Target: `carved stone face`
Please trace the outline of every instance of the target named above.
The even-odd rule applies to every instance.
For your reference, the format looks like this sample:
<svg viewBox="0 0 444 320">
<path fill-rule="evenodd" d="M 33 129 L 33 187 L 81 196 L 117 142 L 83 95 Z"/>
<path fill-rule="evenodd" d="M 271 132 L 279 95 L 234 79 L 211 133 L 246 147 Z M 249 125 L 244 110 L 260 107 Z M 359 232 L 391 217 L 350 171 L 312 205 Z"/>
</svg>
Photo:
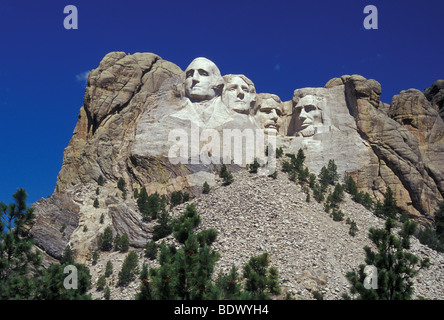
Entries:
<svg viewBox="0 0 444 320">
<path fill-rule="evenodd" d="M 248 114 L 250 111 L 251 103 L 254 98 L 254 92 L 250 92 L 250 86 L 245 80 L 238 76 L 234 76 L 225 84 L 224 91 L 222 98 L 225 104 L 236 112 Z"/>
<path fill-rule="evenodd" d="M 213 62 L 205 58 L 197 58 L 192 61 L 185 71 L 185 95 L 193 101 L 199 101 L 210 100 L 217 95 L 217 87 L 224 83 L 219 70 Z"/>
<path fill-rule="evenodd" d="M 281 106 L 279 102 L 274 99 L 270 97 L 270 98 L 261 99 L 259 107 L 255 116 L 255 118 L 259 125 L 264 129 L 264 133 L 268 134 L 272 133 L 277 134 L 279 129 L 279 125 L 277 121 L 281 113 Z"/>
<path fill-rule="evenodd" d="M 297 121 L 297 131 L 305 137 L 313 136 L 316 132 L 316 128 L 323 125 L 323 118 L 322 111 L 320 108 L 320 104 L 318 100 L 313 96 L 309 95 L 300 99 L 294 109 L 294 113 L 296 117 Z"/>
</svg>

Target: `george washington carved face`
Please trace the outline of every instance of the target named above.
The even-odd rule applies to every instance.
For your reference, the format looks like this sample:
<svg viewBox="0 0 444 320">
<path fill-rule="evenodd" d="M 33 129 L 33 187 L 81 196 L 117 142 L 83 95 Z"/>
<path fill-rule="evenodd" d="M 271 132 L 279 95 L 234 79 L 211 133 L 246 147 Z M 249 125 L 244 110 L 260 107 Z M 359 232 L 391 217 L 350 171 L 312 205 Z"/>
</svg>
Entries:
<svg viewBox="0 0 444 320">
<path fill-rule="evenodd" d="M 185 71 L 185 81 L 184 85 L 185 89 L 185 94 L 191 101 L 196 102 L 210 100 L 219 95 L 220 95 L 223 85 L 223 79 L 217 66 L 211 61 L 205 58 L 200 57 L 193 60 Z"/>
</svg>

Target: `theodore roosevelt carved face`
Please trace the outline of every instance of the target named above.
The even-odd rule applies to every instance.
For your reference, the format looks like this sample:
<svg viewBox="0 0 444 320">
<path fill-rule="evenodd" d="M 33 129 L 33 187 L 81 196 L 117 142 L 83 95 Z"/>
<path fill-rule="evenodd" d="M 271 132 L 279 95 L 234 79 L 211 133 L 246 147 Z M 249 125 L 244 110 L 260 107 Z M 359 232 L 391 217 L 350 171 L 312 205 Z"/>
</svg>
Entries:
<svg viewBox="0 0 444 320">
<path fill-rule="evenodd" d="M 200 57 L 195 59 L 194 59 L 185 71 L 185 81 L 184 85 L 185 89 L 185 95 L 193 102 L 198 102 L 212 99 L 215 97 L 220 95 L 224 84 L 224 82 L 218 67 L 211 61 L 205 58 Z"/>
<path fill-rule="evenodd" d="M 231 109 L 239 113 L 250 114 L 253 110 L 253 105 L 255 101 L 256 93 L 254 85 L 251 80 L 243 75 L 224 75 L 225 84 L 222 96 L 222 101 Z"/>
</svg>

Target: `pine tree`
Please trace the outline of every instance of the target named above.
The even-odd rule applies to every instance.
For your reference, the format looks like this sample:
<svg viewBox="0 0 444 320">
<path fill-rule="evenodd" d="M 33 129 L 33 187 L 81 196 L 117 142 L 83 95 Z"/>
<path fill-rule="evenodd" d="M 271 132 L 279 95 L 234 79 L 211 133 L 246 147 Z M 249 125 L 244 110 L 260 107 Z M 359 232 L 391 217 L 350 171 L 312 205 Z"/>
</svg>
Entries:
<svg viewBox="0 0 444 320">
<path fill-rule="evenodd" d="M 154 240 L 152 240 L 146 243 L 144 250 L 145 248 L 145 256 L 148 258 L 153 260 L 156 259 L 158 249 L 156 244 Z"/>
<path fill-rule="evenodd" d="M 122 192 L 126 191 L 126 183 L 124 179 L 123 178 L 119 178 L 118 183 L 117 181 L 117 185 L 118 189 L 122 191 Z"/>
<path fill-rule="evenodd" d="M 258 256 L 251 257 L 248 263 L 243 267 L 243 276 L 246 280 L 245 285 L 245 290 L 249 299 L 253 299 L 266 300 L 270 299 L 270 294 L 275 295 L 280 293 L 280 288 L 277 280 L 278 276 L 277 269 L 273 268 L 267 269 L 270 262 L 268 253 L 264 253 Z"/>
<path fill-rule="evenodd" d="M 353 296 L 357 295 L 357 299 L 368 300 L 410 300 L 414 291 L 412 279 L 416 276 L 420 269 L 430 266 L 428 258 L 421 260 L 416 256 L 408 251 L 410 248 L 410 238 L 416 231 L 417 227 L 416 223 L 407 220 L 403 225 L 398 237 L 391 232 L 396 225 L 396 221 L 387 217 L 384 229 L 379 229 L 371 228 L 369 231 L 369 237 L 376 247 L 378 252 L 373 252 L 369 246 L 363 247 L 366 254 L 365 264 L 376 267 L 377 275 L 377 289 L 372 288 L 366 289 L 364 283 L 368 275 L 364 272 L 365 268 L 364 264 L 360 265 L 357 271 L 347 272 L 346 277 L 351 285 L 350 292 Z M 350 299 L 350 295 L 344 294 L 343 299 Z"/>
<path fill-rule="evenodd" d="M 178 205 L 182 203 L 183 197 L 183 195 L 181 191 L 174 191 L 176 192 L 172 192 L 171 197 L 171 206 L 173 207 Z"/>
<path fill-rule="evenodd" d="M 210 188 L 209 184 L 205 181 L 203 185 L 203 192 L 204 194 L 208 194 L 210 192 Z"/>
<path fill-rule="evenodd" d="M 97 198 L 95 198 L 93 205 L 96 209 L 97 208 L 99 207 L 99 202 Z"/>
<path fill-rule="evenodd" d="M 172 228 L 171 219 L 168 213 L 164 207 L 158 220 L 158 224 L 156 224 L 153 228 L 153 240 L 156 241 L 167 236 L 172 233 Z"/>
<path fill-rule="evenodd" d="M 106 265 L 105 272 L 105 277 L 110 277 L 108 276 L 112 275 L 113 269 L 113 265 L 111 261 L 109 260 L 108 260 Z"/>
<path fill-rule="evenodd" d="M 375 207 L 375 214 L 381 217 L 388 217 L 394 219 L 395 219 L 398 212 L 398 208 L 397 205 L 396 200 L 393 195 L 393 193 L 390 187 L 388 187 L 384 195 L 384 199 L 383 203 L 379 203 L 379 199 Z"/>
<path fill-rule="evenodd" d="M 112 231 L 110 227 L 106 227 L 102 235 L 101 233 L 98 238 L 98 246 L 100 250 L 105 251 L 111 251 L 113 246 L 113 235 Z"/>
<path fill-rule="evenodd" d="M 353 196 L 354 196 L 357 194 L 358 190 L 357 191 L 357 186 L 353 178 L 349 175 L 347 175 L 345 180 L 344 189 L 346 192 Z"/>
<path fill-rule="evenodd" d="M 96 251 L 94 251 L 92 257 L 92 265 L 96 265 L 98 261 L 99 257 L 99 253 Z"/>
<path fill-rule="evenodd" d="M 0 300 L 15 299 L 31 299 L 37 294 L 36 292 L 39 288 L 36 284 L 36 278 L 31 277 L 31 269 L 37 270 L 35 276 L 39 276 L 39 269 L 41 262 L 41 256 L 33 247 L 34 242 L 26 230 L 25 225 L 33 223 L 35 217 L 32 208 L 27 207 L 26 202 L 27 195 L 25 189 L 17 189 L 17 192 L 13 194 L 14 203 L 7 205 L 0 201 L 0 210 L 1 214 L 0 225 Z M 7 229 L 4 231 L 5 224 Z"/>
<path fill-rule="evenodd" d="M 103 186 L 105 184 L 105 180 L 103 176 L 101 175 L 100 175 L 97 181 L 97 183 L 101 186 Z"/>
<path fill-rule="evenodd" d="M 329 175 L 329 183 L 332 185 L 334 185 L 339 178 L 339 176 L 337 172 L 337 166 L 334 161 L 335 160 L 329 160 L 327 168 Z"/>
<path fill-rule="evenodd" d="M 127 252 L 129 248 L 129 238 L 127 233 L 124 233 L 120 239 L 120 252 Z"/>
<path fill-rule="evenodd" d="M 223 183 L 224 185 L 228 185 L 231 184 L 234 180 L 231 172 L 227 169 L 224 173 L 222 177 L 223 179 Z"/>
<path fill-rule="evenodd" d="M 249 172 L 252 173 L 257 173 L 258 171 L 259 166 L 260 168 L 259 161 L 258 163 L 257 158 L 255 158 L 252 164 L 249 164 L 249 170 L 250 168 Z"/>
<path fill-rule="evenodd" d="M 103 290 L 106 285 L 106 279 L 104 275 L 101 275 L 98 279 L 96 289 L 99 291 Z"/>
<path fill-rule="evenodd" d="M 74 255 L 72 250 L 71 249 L 70 245 L 67 245 L 64 251 L 63 252 L 62 257 L 60 261 L 61 264 L 74 264 Z"/>
<path fill-rule="evenodd" d="M 126 257 L 122 265 L 122 268 L 118 275 L 118 286 L 124 286 L 128 285 L 130 281 L 134 280 L 135 276 L 138 272 L 138 257 L 135 251 L 130 251 Z"/>
</svg>

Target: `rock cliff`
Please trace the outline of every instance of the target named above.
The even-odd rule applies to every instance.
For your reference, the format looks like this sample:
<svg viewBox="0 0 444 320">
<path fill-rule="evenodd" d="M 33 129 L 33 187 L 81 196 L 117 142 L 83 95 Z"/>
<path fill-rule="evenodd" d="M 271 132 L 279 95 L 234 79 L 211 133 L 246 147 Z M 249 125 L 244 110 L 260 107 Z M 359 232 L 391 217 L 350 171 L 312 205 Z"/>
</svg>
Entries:
<svg viewBox="0 0 444 320">
<path fill-rule="evenodd" d="M 347 75 L 328 81 L 324 88 L 296 88 L 291 101 L 282 101 L 276 95 L 256 93 L 253 82 L 242 75 L 223 76 L 214 64 L 203 58 L 195 59 L 186 70 L 151 53 L 126 54 L 122 52 L 113 52 L 106 55 L 95 70 L 89 74 L 84 100 L 72 138 L 64 152 L 62 165 L 53 196 L 34 203 L 37 219 L 31 230 L 38 246 L 54 257 L 59 258 L 67 243 L 73 247 L 79 260 L 86 262 L 96 244 L 97 234 L 110 225 L 115 233 L 128 233 L 131 246 L 140 248 L 151 238 L 152 224 L 143 222 L 131 192 L 144 186 L 148 192 L 169 195 L 174 191 L 183 190 L 195 196 L 200 195 L 203 182 L 216 185 L 218 168 L 227 158 L 232 171 L 238 171 L 247 164 L 233 161 L 235 152 L 230 144 L 231 154 L 216 153 L 218 147 L 227 151 L 227 141 L 218 140 L 226 130 L 241 130 L 240 141 L 248 139 L 248 132 L 276 136 L 276 146 L 282 146 L 285 152 L 295 153 L 302 147 L 307 157 L 306 164 L 316 175 L 331 158 L 337 163 L 340 176 L 351 175 L 357 182 L 359 190 L 369 192 L 375 200 L 381 199 L 388 186 L 393 190 L 399 206 L 409 213 L 412 218 L 425 223 L 432 221 L 437 202 L 444 198 L 444 126 L 442 116 L 442 80 L 436 82 L 425 93 L 412 89 L 404 91 L 394 97 L 390 105 L 380 102 L 381 84 L 357 75 Z M 199 127 L 196 148 L 201 157 L 203 149 L 212 161 L 193 161 L 193 123 Z M 126 182 L 128 197 L 123 198 L 116 182 L 121 178 Z M 169 153 L 182 147 L 187 146 L 180 162 Z M 106 181 L 96 196 L 97 182 L 101 176 Z M 178 139 L 178 135 L 169 136 L 172 132 L 186 135 L 186 140 Z M 97 209 L 93 204 L 97 197 L 100 203 Z M 103 213 L 104 223 L 97 223 Z M 245 155 L 247 151 L 242 149 L 239 154 Z"/>
</svg>

